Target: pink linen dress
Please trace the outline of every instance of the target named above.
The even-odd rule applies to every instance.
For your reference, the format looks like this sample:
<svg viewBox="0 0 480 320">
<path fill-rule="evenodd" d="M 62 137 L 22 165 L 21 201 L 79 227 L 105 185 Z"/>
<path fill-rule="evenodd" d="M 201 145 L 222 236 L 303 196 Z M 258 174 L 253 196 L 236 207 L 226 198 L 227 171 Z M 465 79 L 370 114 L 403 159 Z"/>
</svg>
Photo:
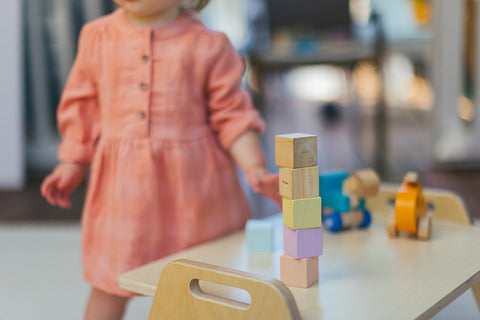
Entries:
<svg viewBox="0 0 480 320">
<path fill-rule="evenodd" d="M 59 148 L 59 160 L 67 162 L 91 162 L 91 171 L 82 219 L 82 256 L 85 280 L 94 287 L 112 294 L 128 296 L 133 294 L 118 288 L 118 277 L 121 273 L 202 242 L 242 228 L 249 217 L 249 208 L 238 181 L 235 167 L 227 152 L 236 138 L 247 130 L 262 131 L 263 123 L 247 94 L 241 89 L 240 80 L 244 70 L 243 62 L 224 34 L 208 30 L 202 23 L 185 13 L 173 22 L 159 29 L 138 28 L 129 22 L 124 11 L 120 10 L 86 25 L 82 30 L 79 41 L 79 50 L 63 93 L 57 115 L 62 142 Z"/>
</svg>

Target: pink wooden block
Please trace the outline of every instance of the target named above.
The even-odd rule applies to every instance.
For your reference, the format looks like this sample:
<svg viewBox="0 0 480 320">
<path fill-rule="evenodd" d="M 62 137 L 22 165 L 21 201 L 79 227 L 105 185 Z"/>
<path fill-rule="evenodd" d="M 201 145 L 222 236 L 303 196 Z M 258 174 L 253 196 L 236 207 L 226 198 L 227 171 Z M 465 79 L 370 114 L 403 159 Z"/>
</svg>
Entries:
<svg viewBox="0 0 480 320">
<path fill-rule="evenodd" d="M 280 278 L 283 283 L 287 285 L 292 286 L 298 287 L 307 288 L 318 281 L 319 277 L 319 257 L 313 257 L 302 259 L 297 259 L 285 254 L 280 257 Z"/>
<path fill-rule="evenodd" d="M 301 259 L 311 257 L 319 256 L 323 254 L 323 227 L 316 228 L 300 229 L 294 230 L 290 229 L 287 225 L 284 225 L 283 230 L 283 239 L 284 249 L 285 253 L 297 259 Z"/>
</svg>

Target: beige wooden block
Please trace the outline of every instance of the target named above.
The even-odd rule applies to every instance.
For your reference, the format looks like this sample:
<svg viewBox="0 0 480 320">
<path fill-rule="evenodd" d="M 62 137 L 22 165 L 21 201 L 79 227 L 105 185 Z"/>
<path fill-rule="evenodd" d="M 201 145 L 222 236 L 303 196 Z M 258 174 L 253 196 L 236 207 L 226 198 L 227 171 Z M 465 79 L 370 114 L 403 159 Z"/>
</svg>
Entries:
<svg viewBox="0 0 480 320">
<path fill-rule="evenodd" d="M 298 287 L 307 288 L 318 281 L 319 275 L 319 261 L 318 257 L 312 257 L 301 259 L 297 259 L 285 254 L 280 257 L 280 278 L 283 283 L 290 286 Z"/>
<path fill-rule="evenodd" d="M 317 166 L 317 137 L 314 135 L 299 133 L 293 133 L 291 134 L 279 135 L 275 136 L 275 162 L 280 167 L 297 168 Z"/>
<path fill-rule="evenodd" d="M 319 197 L 319 168 L 315 165 L 314 167 L 310 167 L 294 169 L 283 167 L 279 168 L 279 192 L 281 196 L 292 199 Z"/>
<path fill-rule="evenodd" d="M 289 199 L 283 196 L 282 200 L 283 216 L 284 224 L 288 226 L 289 228 L 294 230 L 299 229 L 314 228 L 318 228 L 322 226 L 321 202 L 321 198 L 317 197 L 301 199 Z"/>
</svg>

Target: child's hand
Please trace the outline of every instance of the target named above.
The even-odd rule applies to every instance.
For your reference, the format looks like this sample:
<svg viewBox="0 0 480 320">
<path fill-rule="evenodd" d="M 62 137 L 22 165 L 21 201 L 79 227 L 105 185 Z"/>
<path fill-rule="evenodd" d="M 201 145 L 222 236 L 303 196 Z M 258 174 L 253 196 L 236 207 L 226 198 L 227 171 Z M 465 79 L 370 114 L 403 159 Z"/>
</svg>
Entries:
<svg viewBox="0 0 480 320">
<path fill-rule="evenodd" d="M 272 199 L 281 209 L 282 205 L 281 197 L 279 193 L 279 179 L 278 174 L 270 174 L 266 169 L 262 168 L 257 168 L 259 169 L 250 170 L 246 174 L 248 183 L 256 193 L 259 193 L 266 197 Z"/>
<path fill-rule="evenodd" d="M 71 208 L 71 204 L 69 198 L 74 189 L 80 184 L 84 176 L 86 168 L 86 164 L 74 163 L 61 163 L 55 168 L 53 172 L 44 179 L 41 186 L 41 193 L 51 205 L 57 205 L 63 208 Z"/>
<path fill-rule="evenodd" d="M 249 130 L 235 140 L 230 149 L 230 153 L 235 161 L 245 174 L 249 184 L 254 191 L 263 195 L 271 199 L 281 208 L 281 197 L 279 193 L 279 179 L 278 175 L 270 174 L 266 168 L 265 160 L 262 152 L 261 145 L 256 132 Z"/>
<path fill-rule="evenodd" d="M 278 174 L 269 174 L 268 176 L 264 177 L 264 178 L 261 182 L 260 189 L 259 193 L 271 199 L 277 204 L 280 209 L 282 208 L 282 198 L 279 193 L 279 178 Z"/>
</svg>

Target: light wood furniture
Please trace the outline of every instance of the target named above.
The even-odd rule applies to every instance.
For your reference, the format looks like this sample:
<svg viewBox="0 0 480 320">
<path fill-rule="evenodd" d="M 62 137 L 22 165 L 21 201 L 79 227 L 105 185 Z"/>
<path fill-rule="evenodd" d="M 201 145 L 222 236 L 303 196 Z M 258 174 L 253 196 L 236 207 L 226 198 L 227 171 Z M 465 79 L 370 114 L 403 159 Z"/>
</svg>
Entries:
<svg viewBox="0 0 480 320">
<path fill-rule="evenodd" d="M 433 231 L 430 241 L 421 241 L 407 237 L 390 239 L 385 229 L 386 216 L 392 210 L 391 203 L 398 186 L 383 186 L 378 195 L 367 202 L 373 214 L 373 223 L 368 230 L 353 230 L 337 234 L 324 233 L 324 255 L 319 258 L 319 282 L 307 289 L 290 287 L 303 320 L 326 319 L 429 319 L 464 292 L 473 286 L 473 291 L 479 303 L 480 291 L 480 247 L 478 243 L 480 236 L 480 228 L 470 225 L 470 220 L 460 199 L 448 192 L 424 190 L 426 198 L 433 210 Z M 266 253 L 247 253 L 245 238 L 243 231 L 195 247 L 123 274 L 120 278 L 120 287 L 143 295 L 154 296 L 161 273 L 167 264 L 176 259 L 185 258 L 273 277 L 279 279 L 279 257 L 284 252 Z M 278 229 L 283 222 L 278 218 Z"/>
<path fill-rule="evenodd" d="M 148 320 L 182 320 L 187 319 L 191 320 L 218 319 L 240 320 L 261 319 L 294 320 L 301 320 L 298 310 L 291 292 L 278 280 L 225 268 L 188 260 L 177 260 L 167 265 L 162 271 Z M 207 281 L 207 283 L 244 289 L 250 296 L 250 304 L 225 298 L 223 292 L 205 291 L 205 286 L 200 286 L 200 281 Z"/>
</svg>

